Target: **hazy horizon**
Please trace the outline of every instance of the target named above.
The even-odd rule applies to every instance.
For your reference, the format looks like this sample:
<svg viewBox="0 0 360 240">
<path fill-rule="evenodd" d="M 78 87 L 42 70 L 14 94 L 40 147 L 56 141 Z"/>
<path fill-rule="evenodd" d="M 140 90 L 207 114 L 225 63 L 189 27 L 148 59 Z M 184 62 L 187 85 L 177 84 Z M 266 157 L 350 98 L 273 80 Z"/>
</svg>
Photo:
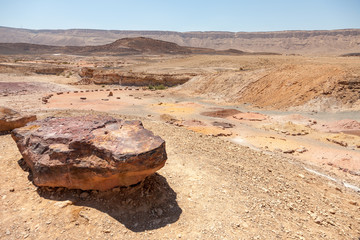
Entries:
<svg viewBox="0 0 360 240">
<path fill-rule="evenodd" d="M 301 31 L 327 31 L 348 30 L 360 30 L 360 26 L 359 28 L 349 28 L 327 29 L 309 29 L 303 30 L 299 29 L 295 30 L 292 29 L 267 31 L 229 31 L 223 30 L 214 31 L 216 30 L 200 31 L 185 31 L 163 30 L 152 29 L 148 30 L 142 29 L 137 30 L 127 29 L 111 29 L 89 28 L 44 28 L 40 29 L 30 28 L 15 27 L 5 26 L 0 25 L 1 28 L 8 28 L 21 29 L 35 31 L 56 31 L 77 30 L 92 30 L 97 31 L 95 30 L 104 31 L 127 31 L 131 32 L 132 31 L 136 32 L 138 31 L 159 32 L 177 32 L 182 33 L 211 32 L 219 32 L 240 33 L 255 33 L 268 32 L 272 32 Z"/>
<path fill-rule="evenodd" d="M 172 2 L 157 0 L 149 2 L 144 0 L 136 1 L 122 1 L 106 0 L 101 2 L 80 0 L 76 1 L 65 0 L 59 1 L 33 0 L 35 1 L 16 0 L 10 1 L 0 0 L 0 26 L 15 28 L 21 28 L 39 30 L 55 29 L 59 30 L 76 29 L 146 31 L 204 32 L 211 31 L 234 32 L 305 31 L 349 29 L 360 29 L 360 1 L 354 0 L 343 1 L 337 0 L 320 0 L 316 1 L 306 0 L 300 2 L 280 0 L 270 1 L 245 1 L 225 0 L 221 2 L 209 0 Z"/>
</svg>

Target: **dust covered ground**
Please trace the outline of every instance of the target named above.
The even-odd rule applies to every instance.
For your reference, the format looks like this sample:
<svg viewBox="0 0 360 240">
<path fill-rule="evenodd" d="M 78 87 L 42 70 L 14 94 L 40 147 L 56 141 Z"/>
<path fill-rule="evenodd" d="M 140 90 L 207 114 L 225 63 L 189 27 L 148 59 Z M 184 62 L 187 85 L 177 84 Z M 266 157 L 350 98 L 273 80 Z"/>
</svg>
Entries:
<svg viewBox="0 0 360 240">
<path fill-rule="evenodd" d="M 359 169 L 357 124 L 359 120 L 356 110 L 345 113 L 318 113 L 310 111 L 292 113 L 267 111 L 265 105 L 253 109 L 221 98 L 220 92 L 198 91 L 195 84 L 192 90 L 186 85 L 213 74 L 228 74 L 236 76 L 241 66 L 252 77 L 258 72 L 273 71 L 286 62 L 324 62 L 324 58 L 310 59 L 280 57 L 271 59 L 264 57 L 191 56 L 187 57 L 161 57 L 120 60 L 124 70 L 142 71 L 156 73 L 189 72 L 200 74 L 184 85 L 173 89 L 152 91 L 139 87 L 74 85 L 79 79 L 76 74 L 52 75 L 27 74 L 7 71 L 0 74 L 0 83 L 8 83 L 7 92 L 1 89 L 0 104 L 27 113 L 35 113 L 40 119 L 49 116 L 70 116 L 90 114 L 108 114 L 115 117 L 141 120 L 146 128 L 165 139 L 168 160 L 164 168 L 141 183 L 127 188 L 115 188 L 107 192 L 72 190 L 60 188 L 38 188 L 32 182 L 32 177 L 10 135 L 6 134 L 0 136 L 0 182 L 0 239 L 214 239 L 358 239 L 360 235 L 360 196 L 357 188 L 360 182 L 357 173 Z M 326 64 L 336 64 L 353 78 L 357 75 L 356 59 L 345 59 L 327 58 Z M 88 66 L 93 64 L 90 59 L 72 58 L 60 61 L 72 65 Z M 202 113 L 218 111 L 224 109 L 238 109 L 229 115 L 207 116 Z M 356 101 L 351 104 L 345 101 L 338 106 L 347 106 L 351 109 L 357 109 Z M 46 104 L 42 104 L 42 97 L 53 94 Z M 233 99 L 230 90 L 222 96 Z M 218 87 L 228 84 L 235 78 L 230 78 Z M 207 87 L 216 89 L 210 80 Z M 246 91 L 248 85 L 241 81 Z M 213 78 L 214 84 L 221 78 Z M 335 157 L 340 153 L 347 157 Z"/>
</svg>

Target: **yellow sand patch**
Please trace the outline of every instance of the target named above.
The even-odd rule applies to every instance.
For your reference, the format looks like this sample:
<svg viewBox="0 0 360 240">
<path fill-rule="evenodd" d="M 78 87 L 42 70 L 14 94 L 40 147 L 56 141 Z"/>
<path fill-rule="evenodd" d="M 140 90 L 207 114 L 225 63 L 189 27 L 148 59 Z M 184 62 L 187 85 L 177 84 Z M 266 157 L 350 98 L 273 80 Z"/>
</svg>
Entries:
<svg viewBox="0 0 360 240">
<path fill-rule="evenodd" d="M 295 141 L 288 139 L 270 136 L 251 136 L 246 138 L 246 142 L 247 141 L 256 147 L 270 150 L 271 151 L 275 151 L 280 150 L 283 152 L 290 151 L 294 151 L 304 149 L 304 147 L 299 145 L 299 143 Z"/>
<path fill-rule="evenodd" d="M 196 105 L 186 104 L 167 103 L 161 103 L 163 104 L 156 104 L 151 106 L 154 106 L 157 110 L 159 112 L 165 114 L 178 114 L 182 115 L 193 114 L 196 110 L 197 106 Z"/>
<path fill-rule="evenodd" d="M 217 127 L 211 126 L 186 126 L 186 128 L 195 132 L 198 132 L 206 135 L 217 136 L 228 136 L 232 135 L 232 132 L 228 130 Z"/>
</svg>

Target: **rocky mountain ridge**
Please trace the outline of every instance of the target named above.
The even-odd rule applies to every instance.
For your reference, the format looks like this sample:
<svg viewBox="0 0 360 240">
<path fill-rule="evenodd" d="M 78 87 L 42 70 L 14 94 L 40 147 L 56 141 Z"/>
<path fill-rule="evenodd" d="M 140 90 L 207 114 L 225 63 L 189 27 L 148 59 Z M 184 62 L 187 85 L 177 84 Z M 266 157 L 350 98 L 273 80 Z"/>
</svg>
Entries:
<svg viewBox="0 0 360 240">
<path fill-rule="evenodd" d="M 185 32 L 163 31 L 132 31 L 110 30 L 77 29 L 61 30 L 36 30 L 2 27 L 0 27 L 0 42 L 5 43 L 28 43 L 61 46 L 75 46 L 98 45 L 108 44 L 121 38 L 146 37 L 175 43 L 182 46 L 205 48 L 211 48 L 219 50 L 230 49 L 236 49 L 244 51 L 263 52 L 275 52 L 287 54 L 322 55 L 336 55 L 360 52 L 360 29 L 325 30 L 309 31 L 285 31 L 263 32 Z"/>
<path fill-rule="evenodd" d="M 7 54 L 11 55 L 18 54 L 60 54 L 83 55 L 125 55 L 148 54 L 208 54 L 231 55 L 251 55 L 255 54 L 268 55 L 273 55 L 278 53 L 261 52 L 251 53 L 233 49 L 223 50 L 217 50 L 209 48 L 200 48 L 181 46 L 175 43 L 143 37 L 136 37 L 134 38 L 125 38 L 119 39 L 112 43 L 103 45 L 87 46 L 56 46 L 35 44 L 23 43 L 0 43 L 0 54 Z"/>
</svg>

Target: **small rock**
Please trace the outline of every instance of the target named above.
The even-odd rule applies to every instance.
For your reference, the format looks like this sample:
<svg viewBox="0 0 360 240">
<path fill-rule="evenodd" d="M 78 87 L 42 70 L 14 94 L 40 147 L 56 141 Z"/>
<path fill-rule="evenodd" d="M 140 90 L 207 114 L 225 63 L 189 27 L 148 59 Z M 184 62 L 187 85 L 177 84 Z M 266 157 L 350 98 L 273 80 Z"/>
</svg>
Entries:
<svg viewBox="0 0 360 240">
<path fill-rule="evenodd" d="M 10 192 L 14 192 L 15 190 L 13 187 L 9 189 Z"/>
<path fill-rule="evenodd" d="M 87 192 L 83 192 L 80 194 L 80 198 L 85 199 L 89 196 L 89 193 Z"/>
<path fill-rule="evenodd" d="M 340 192 L 342 192 L 342 189 L 338 187 L 335 187 L 336 190 Z"/>
<path fill-rule="evenodd" d="M 80 97 L 81 100 L 86 100 L 88 98 L 84 97 Z"/>
<path fill-rule="evenodd" d="M 49 220 L 45 223 L 48 225 L 52 223 L 51 222 L 53 221 Z"/>
<path fill-rule="evenodd" d="M 113 96 L 113 92 L 110 91 L 108 95 L 108 97 L 109 97 Z"/>
<path fill-rule="evenodd" d="M 61 208 L 64 208 L 69 205 L 72 205 L 73 203 L 73 202 L 69 200 L 65 200 L 67 201 L 63 201 L 57 202 L 53 205 Z"/>
<path fill-rule="evenodd" d="M 286 150 L 282 152 L 286 154 L 291 154 L 295 152 L 295 150 L 291 149 L 290 150 Z"/>
<path fill-rule="evenodd" d="M 358 206 L 358 203 L 356 201 L 350 200 L 349 202 L 351 205 Z"/>
<path fill-rule="evenodd" d="M 11 235 L 10 229 L 9 231 L 7 228 L 6 233 L 6 235 Z"/>
<path fill-rule="evenodd" d="M 296 152 L 301 153 L 307 152 L 309 150 L 304 147 L 299 147 L 301 148 L 296 149 Z"/>
<path fill-rule="evenodd" d="M 297 175 L 301 178 L 305 178 L 305 176 L 301 174 L 299 174 Z"/>
<path fill-rule="evenodd" d="M 323 221 L 323 218 L 318 216 L 319 217 L 316 217 L 314 221 L 316 221 L 314 222 L 321 225 Z"/>
<path fill-rule="evenodd" d="M 157 208 L 156 210 L 155 208 L 155 213 L 159 216 L 161 216 L 163 214 L 163 210 L 161 208 Z"/>
<path fill-rule="evenodd" d="M 120 192 L 120 188 L 118 187 L 115 188 L 114 189 L 113 187 L 112 192 L 116 193 Z"/>
<path fill-rule="evenodd" d="M 336 213 L 336 210 L 335 209 L 331 209 L 330 208 L 329 213 L 334 214 Z"/>
</svg>

